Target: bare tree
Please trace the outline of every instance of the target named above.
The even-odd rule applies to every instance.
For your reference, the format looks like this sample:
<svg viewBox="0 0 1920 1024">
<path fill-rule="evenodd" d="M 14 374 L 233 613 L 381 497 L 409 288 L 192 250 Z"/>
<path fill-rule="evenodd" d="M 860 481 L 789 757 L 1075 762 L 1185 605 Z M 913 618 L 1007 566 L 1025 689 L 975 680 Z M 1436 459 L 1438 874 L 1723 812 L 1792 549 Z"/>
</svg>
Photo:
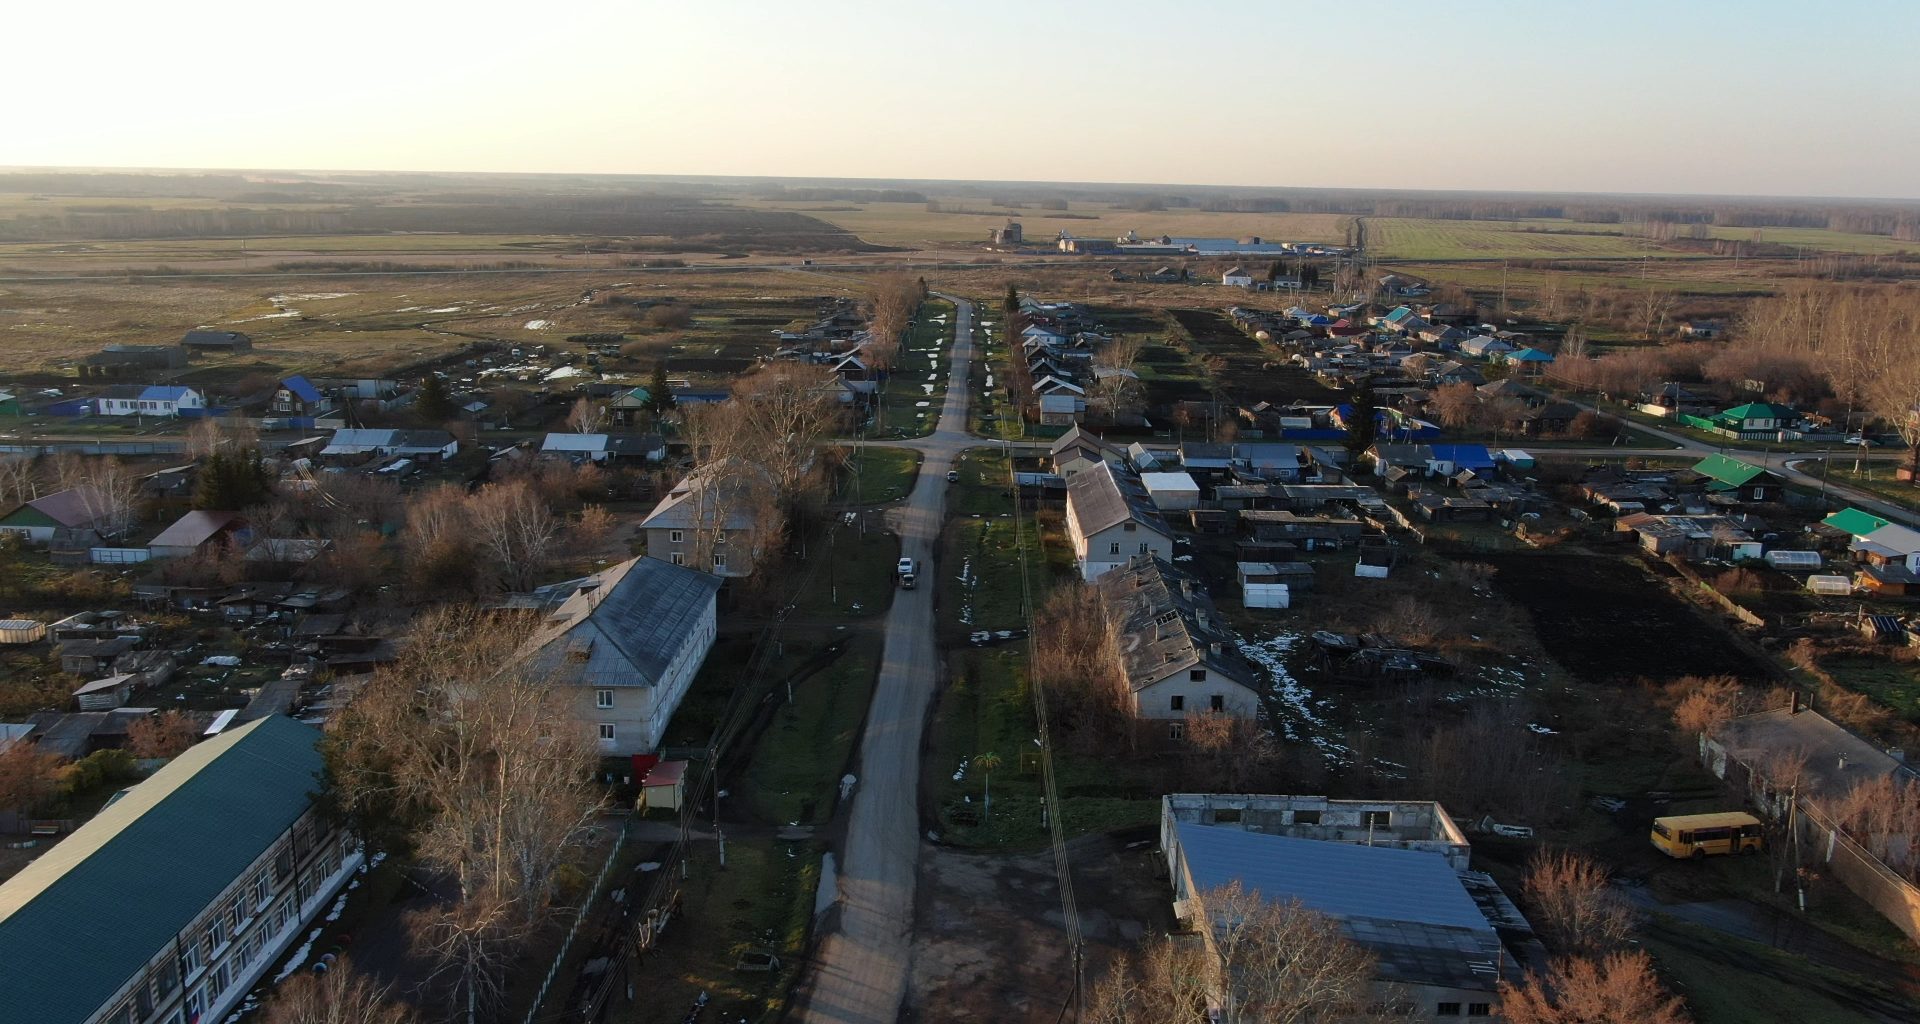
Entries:
<svg viewBox="0 0 1920 1024">
<path fill-rule="evenodd" d="M 127 733 L 128 749 L 135 757 L 145 759 L 170 759 L 190 748 L 200 737 L 205 730 L 179 711 L 170 710 L 160 714 L 148 716 L 130 725 Z"/>
<path fill-rule="evenodd" d="M 1519 985 L 1501 983 L 1500 1011 L 1507 1024 L 1689 1024 L 1682 1000 L 1668 992 L 1661 983 L 1646 952 L 1611 953 L 1603 958 L 1571 958 L 1559 961 L 1547 975 L 1528 975 Z"/>
<path fill-rule="evenodd" d="M 1093 406 L 1103 411 L 1109 421 L 1118 421 L 1138 414 L 1143 409 L 1145 388 L 1138 376 L 1137 365 L 1145 341 L 1137 337 L 1115 338 L 1094 356 Z"/>
<path fill-rule="evenodd" d="M 502 585 L 511 590 L 524 590 L 532 587 L 550 555 L 559 531 L 559 523 L 530 485 L 523 480 L 515 479 L 482 487 L 468 504 L 468 517 L 478 549 L 488 558 Z"/>
<path fill-rule="evenodd" d="M 465 1018 L 470 1022 L 501 1007 L 507 994 L 507 980 L 521 946 L 512 905 L 486 896 L 479 896 L 417 912 L 409 918 L 414 949 L 434 966 L 428 981 L 444 981 L 449 985 L 452 1005 L 465 1008 Z"/>
<path fill-rule="evenodd" d="M 38 475 L 35 457 L 27 454 L 0 455 L 0 508 L 12 509 L 39 496 Z"/>
<path fill-rule="evenodd" d="M 1464 382 L 1442 386 L 1434 391 L 1428 406 L 1444 426 L 1457 429 L 1470 426 L 1480 418 L 1481 395 L 1473 385 Z"/>
<path fill-rule="evenodd" d="M 262 1024 L 413 1024 L 418 1018 L 411 1008 L 392 997 L 390 986 L 381 985 L 356 970 L 349 959 L 341 958 L 323 973 L 306 972 L 295 976 L 275 990 L 263 1013 Z"/>
<path fill-rule="evenodd" d="M 595 402 L 591 398 L 583 396 L 574 402 L 567 419 L 567 424 L 574 432 L 584 434 L 594 434 L 603 430 L 610 416 L 607 406 L 603 403 Z"/>
<path fill-rule="evenodd" d="M 1611 886 L 1608 871 L 1592 858 L 1573 850 L 1541 851 L 1532 857 L 1521 890 L 1534 914 L 1533 921 L 1551 947 L 1568 955 L 1596 957 L 1622 948 L 1629 940 L 1639 920 L 1631 905 Z"/>
<path fill-rule="evenodd" d="M 135 472 L 115 457 L 99 457 L 89 459 L 65 470 L 68 482 L 63 484 L 75 492 L 82 510 L 97 532 L 108 538 L 120 538 L 132 527 L 139 501 L 139 482 Z"/>
<path fill-rule="evenodd" d="M 1206 932 L 1199 941 L 1179 943 L 1172 939 L 1150 939 L 1138 970 L 1123 959 L 1094 991 L 1088 1018 L 1100 1024 L 1153 1024 L 1216 1021 L 1225 1024 L 1299 1024 L 1312 1021 L 1352 1020 L 1366 1016 L 1373 1001 L 1374 957 L 1346 937 L 1339 923 L 1294 901 L 1276 902 L 1235 884 L 1198 894 L 1193 902 L 1197 924 Z"/>
<path fill-rule="evenodd" d="M 225 454 L 260 449 L 260 432 L 255 421 L 242 417 L 222 417 L 206 416 L 195 420 L 186 433 L 185 453 L 191 461 L 200 462 L 215 454 Z"/>
</svg>

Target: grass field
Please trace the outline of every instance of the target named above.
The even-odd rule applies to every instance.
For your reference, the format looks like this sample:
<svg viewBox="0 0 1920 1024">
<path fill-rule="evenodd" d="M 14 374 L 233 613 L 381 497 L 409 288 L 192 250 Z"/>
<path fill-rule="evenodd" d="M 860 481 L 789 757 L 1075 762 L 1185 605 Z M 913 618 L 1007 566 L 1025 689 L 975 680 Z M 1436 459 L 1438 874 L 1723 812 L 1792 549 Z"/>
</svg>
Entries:
<svg viewBox="0 0 1920 1024">
<path fill-rule="evenodd" d="M 1821 667 L 1832 674 L 1841 685 L 1864 694 L 1910 722 L 1920 722 L 1920 673 L 1913 664 L 1868 657 L 1836 657 L 1822 659 Z"/>
<path fill-rule="evenodd" d="M 875 437 L 920 437 L 931 433 L 937 423 L 948 385 L 954 312 L 953 304 L 940 300 L 932 300 L 922 305 L 895 360 L 895 365 L 881 388 L 874 429 Z"/>
<path fill-rule="evenodd" d="M 1165 235 L 1204 237 L 1240 237 L 1252 234 L 1275 240 L 1339 242 L 1348 217 L 1331 214 L 1253 214 L 1176 210 L 1153 212 L 1114 209 L 1102 203 L 1074 203 L 1067 212 L 996 207 L 983 199 L 949 199 L 937 200 L 969 213 L 928 212 L 924 203 L 858 203 L 744 200 L 738 205 L 802 213 L 840 227 L 873 244 L 917 248 L 984 244 L 991 229 L 999 228 L 1010 218 L 1022 224 L 1029 245 L 1048 245 L 1062 229 L 1075 236 L 1117 238 L 1132 230 L 1144 238 Z"/>
<path fill-rule="evenodd" d="M 1640 238 L 1610 234 L 1565 232 L 1619 230 L 1617 225 L 1579 225 L 1568 221 L 1551 233 L 1542 222 L 1531 222 L 1537 230 L 1524 230 L 1524 225 L 1517 222 L 1368 218 L 1369 246 L 1376 257 L 1397 259 L 1560 258 L 1614 259 L 1636 258 L 1648 252 L 1651 244 Z"/>
<path fill-rule="evenodd" d="M 877 678 L 881 637 L 865 634 L 849 638 L 837 660 L 793 687 L 794 702 L 780 706 L 753 751 L 743 785 L 757 815 L 766 822 L 823 823 L 833 815 L 837 786 L 858 737 Z"/>
<path fill-rule="evenodd" d="M 1865 979 L 1815 965 L 1808 960 L 1700 927 L 1666 918 L 1656 918 L 1641 939 L 1699 1024 L 1800 1024 L 1817 1021 L 1833 1024 L 1851 1024 L 1882 1019 L 1849 1003 L 1854 996 L 1870 994 L 1875 985 Z"/>
<path fill-rule="evenodd" d="M 920 454 L 910 449 L 865 445 L 848 458 L 835 499 L 853 505 L 869 505 L 889 503 L 904 498 L 913 488 L 921 460 Z"/>
</svg>

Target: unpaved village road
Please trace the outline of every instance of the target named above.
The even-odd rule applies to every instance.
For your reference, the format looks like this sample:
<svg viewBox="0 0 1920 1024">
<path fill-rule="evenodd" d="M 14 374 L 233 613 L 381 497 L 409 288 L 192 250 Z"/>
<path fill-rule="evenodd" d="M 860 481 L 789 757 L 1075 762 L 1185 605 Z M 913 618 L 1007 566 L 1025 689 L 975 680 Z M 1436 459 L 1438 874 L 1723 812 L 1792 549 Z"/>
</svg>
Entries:
<svg viewBox="0 0 1920 1024">
<path fill-rule="evenodd" d="M 967 436 L 973 309 L 968 303 L 943 295 L 956 305 L 950 379 L 936 429 L 929 437 L 896 445 L 920 450 L 924 457 L 914 489 L 894 513 L 902 554 L 922 563 L 920 587 L 897 592 L 887 617 L 883 660 L 862 743 L 858 776 L 837 881 L 838 900 L 821 925 L 825 933 L 816 959 L 795 996 L 800 1020 L 833 1024 L 894 1024 L 900 1014 L 910 970 L 917 867 L 920 845 L 917 793 L 921 733 L 938 682 L 939 660 L 935 649 L 933 559 L 945 513 L 948 469 L 958 452 L 979 443 Z"/>
</svg>

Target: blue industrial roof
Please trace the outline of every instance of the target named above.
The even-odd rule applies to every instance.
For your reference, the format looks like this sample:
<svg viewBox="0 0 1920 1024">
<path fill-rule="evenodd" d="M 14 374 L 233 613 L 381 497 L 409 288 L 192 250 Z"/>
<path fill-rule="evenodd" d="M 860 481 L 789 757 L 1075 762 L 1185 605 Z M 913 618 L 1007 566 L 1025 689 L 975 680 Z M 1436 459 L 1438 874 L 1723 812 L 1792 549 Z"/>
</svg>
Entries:
<svg viewBox="0 0 1920 1024">
<path fill-rule="evenodd" d="M 1444 856 L 1435 852 L 1405 850 L 1247 832 L 1215 826 L 1179 823 L 1175 827 L 1194 889 L 1203 892 L 1235 883 L 1270 900 L 1297 900 L 1308 908 L 1340 920 L 1367 919 L 1476 930 L 1492 930 L 1487 919 Z"/>
<path fill-rule="evenodd" d="M 285 379 L 281 382 L 281 386 L 304 402 L 314 402 L 319 400 L 320 394 L 317 389 L 308 379 L 303 376 L 296 375 Z"/>
<path fill-rule="evenodd" d="M 180 386 L 167 386 L 156 385 L 147 387 L 141 392 L 139 401 L 179 401 L 192 390 L 188 387 Z"/>
<path fill-rule="evenodd" d="M 131 790 L 0 887 L 0 960 L 7 978 L 4 1000 L 39 1024 L 81 1024 L 139 972 L 306 812 L 322 765 L 317 729 L 276 715 L 223 734 L 189 749 Z"/>
</svg>

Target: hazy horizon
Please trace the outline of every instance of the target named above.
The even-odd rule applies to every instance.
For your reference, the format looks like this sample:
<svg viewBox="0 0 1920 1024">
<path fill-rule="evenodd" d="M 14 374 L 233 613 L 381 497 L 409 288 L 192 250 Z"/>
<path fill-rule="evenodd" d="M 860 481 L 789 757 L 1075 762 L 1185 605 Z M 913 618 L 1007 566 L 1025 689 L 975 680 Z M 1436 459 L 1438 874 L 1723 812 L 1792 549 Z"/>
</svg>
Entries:
<svg viewBox="0 0 1920 1024">
<path fill-rule="evenodd" d="M 1102 5 L 988 2 L 953 11 L 845 1 L 807 5 L 746 3 L 710 10 L 585 3 L 543 19 L 478 9 L 448 21 L 429 11 L 350 0 L 321 14 L 205 0 L 185 9 L 132 8 L 107 17 L 42 6 L 16 13 L 19 40 L 85 38 L 86 68 L 77 75 L 69 46 L 22 46 L 0 78 L 33 102 L 15 104 L 15 128 L 0 140 L 0 166 L 164 170 L 339 168 L 326 173 L 504 173 L 1103 185 L 1909 200 L 1920 190 L 1920 77 L 1907 72 L 1905 47 L 1920 34 L 1920 5 L 1836 0 L 1813 23 L 1783 3 L 1555 5 L 1488 0 L 1445 8 L 1373 1 L 1323 8 L 1168 11 L 1136 0 Z"/>
</svg>

